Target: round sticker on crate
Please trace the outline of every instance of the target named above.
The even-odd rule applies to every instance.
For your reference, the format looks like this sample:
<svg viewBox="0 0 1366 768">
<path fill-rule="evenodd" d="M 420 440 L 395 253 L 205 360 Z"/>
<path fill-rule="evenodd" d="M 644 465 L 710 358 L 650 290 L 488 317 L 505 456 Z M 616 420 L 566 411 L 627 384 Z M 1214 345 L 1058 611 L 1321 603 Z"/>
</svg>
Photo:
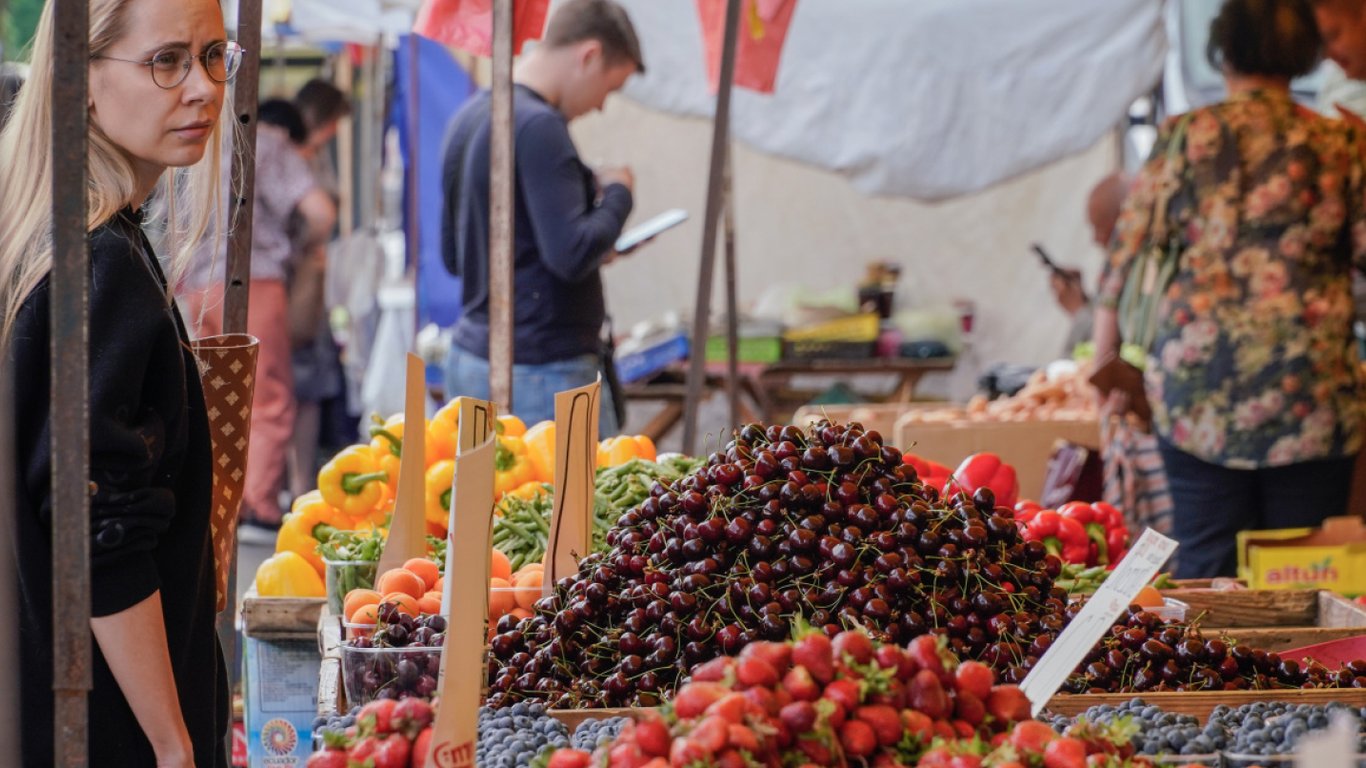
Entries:
<svg viewBox="0 0 1366 768">
<path fill-rule="evenodd" d="M 285 756 L 293 753 L 298 744 L 298 734 L 293 724 L 285 719 L 276 718 L 269 721 L 264 724 L 261 731 L 261 744 L 268 754 L 278 756 Z"/>
</svg>

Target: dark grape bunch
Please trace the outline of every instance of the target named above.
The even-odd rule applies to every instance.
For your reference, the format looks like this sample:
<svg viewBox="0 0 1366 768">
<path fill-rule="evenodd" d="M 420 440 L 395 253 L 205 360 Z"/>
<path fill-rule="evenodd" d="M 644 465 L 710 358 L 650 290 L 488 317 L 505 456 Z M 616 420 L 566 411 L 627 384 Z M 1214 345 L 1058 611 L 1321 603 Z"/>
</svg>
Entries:
<svg viewBox="0 0 1366 768">
<path fill-rule="evenodd" d="M 623 727 L 631 719 L 626 717 L 612 717 L 603 719 L 589 718 L 580 723 L 575 730 L 571 739 L 572 748 L 591 752 L 601 745 L 612 741 L 619 735 Z"/>
<path fill-rule="evenodd" d="M 1276 654 L 1219 638 L 1205 638 L 1197 625 L 1166 622 L 1134 605 L 1130 607 L 1126 616 L 1091 651 L 1062 689 L 1070 693 L 1107 692 L 1255 690 L 1302 688 L 1366 687 L 1366 661 L 1355 661 L 1335 670 L 1316 663 L 1305 664 Z M 1081 609 L 1078 603 L 1067 607 L 1068 619 Z"/>
<path fill-rule="evenodd" d="M 400 612 L 394 603 L 385 603 L 379 607 L 377 628 L 371 635 L 354 637 L 344 642 L 341 656 L 348 699 L 363 703 L 378 698 L 400 699 L 409 696 L 432 697 L 436 691 L 440 668 L 441 648 L 444 644 L 447 622 L 444 617 L 436 615 L 411 616 Z M 412 649 L 402 653 L 380 652 L 372 649 Z"/>
<path fill-rule="evenodd" d="M 988 663 L 1008 682 L 1019 682 L 1064 625 L 1067 595 L 1052 584 L 1062 564 L 1038 542 L 1023 542 L 1011 511 L 996 505 L 990 490 L 945 499 L 922 483 L 897 449 L 884 444 L 878 432 L 821 422 L 810 428 L 746 425 L 699 470 L 667 486 L 656 483 L 646 501 L 624 513 L 606 536 L 609 551 L 582 559 L 578 574 L 561 580 L 528 619 L 503 618 L 491 643 L 490 706 L 502 706 L 523 700 L 544 701 L 557 708 L 649 706 L 663 702 L 696 665 L 759 640 L 785 640 L 799 619 L 832 634 L 857 624 L 866 627 L 877 640 L 902 644 L 929 631 L 944 636 L 955 655 Z"/>
<path fill-rule="evenodd" d="M 522 702 L 505 709 L 496 711 L 488 707 L 480 707 L 479 714 L 475 764 L 480 768 L 516 768 L 529 765 L 543 750 L 568 747 L 570 743 L 567 730 L 563 724 L 547 715 L 543 705 Z"/>
</svg>

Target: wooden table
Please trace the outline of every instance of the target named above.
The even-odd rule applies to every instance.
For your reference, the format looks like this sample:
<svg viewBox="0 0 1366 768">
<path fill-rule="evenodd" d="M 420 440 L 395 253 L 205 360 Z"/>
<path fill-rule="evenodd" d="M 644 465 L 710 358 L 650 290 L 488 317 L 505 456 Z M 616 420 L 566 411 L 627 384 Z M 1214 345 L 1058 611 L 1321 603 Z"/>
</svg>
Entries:
<svg viewBox="0 0 1366 768">
<path fill-rule="evenodd" d="M 773 363 L 741 363 L 738 367 L 738 385 L 741 395 L 741 418 L 746 421 L 759 421 L 770 424 L 789 422 L 794 411 L 811 400 L 818 392 L 793 389 L 791 382 L 794 377 L 805 375 L 896 375 L 897 383 L 887 401 L 907 403 L 911 401 L 916 386 L 926 373 L 951 371 L 957 362 L 955 357 L 925 359 L 893 358 L 785 360 Z M 680 362 L 644 380 L 624 385 L 627 401 L 663 401 L 666 405 L 641 431 L 657 442 L 682 419 L 686 389 L 686 362 Z M 726 390 L 727 371 L 725 363 L 707 363 L 705 385 L 708 393 Z"/>
</svg>

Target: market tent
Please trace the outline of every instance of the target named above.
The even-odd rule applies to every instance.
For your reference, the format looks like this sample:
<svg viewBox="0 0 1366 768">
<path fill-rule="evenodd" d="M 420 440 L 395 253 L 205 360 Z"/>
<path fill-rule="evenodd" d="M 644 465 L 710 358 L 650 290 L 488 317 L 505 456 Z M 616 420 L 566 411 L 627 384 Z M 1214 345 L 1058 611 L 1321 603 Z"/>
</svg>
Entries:
<svg viewBox="0 0 1366 768">
<path fill-rule="evenodd" d="M 281 29 L 277 25 L 285 23 L 288 32 L 311 40 L 373 44 L 378 36 L 385 35 L 392 38 L 409 32 L 420 0 L 266 0 L 263 10 L 263 23 L 267 37 Z"/>
<path fill-rule="evenodd" d="M 763 95 L 739 89 L 733 96 L 733 136 L 758 150 L 847 174 L 864 193 L 936 200 L 979 191 L 1090 147 L 1122 118 L 1130 104 L 1157 82 L 1166 48 L 1160 3 L 1144 0 L 863 0 L 799 2 L 788 31 L 774 95 Z M 622 0 L 637 26 L 645 53 L 648 74 L 629 83 L 624 93 L 648 107 L 679 115 L 710 116 L 715 101 L 707 86 L 701 32 L 694 1 Z"/>
</svg>

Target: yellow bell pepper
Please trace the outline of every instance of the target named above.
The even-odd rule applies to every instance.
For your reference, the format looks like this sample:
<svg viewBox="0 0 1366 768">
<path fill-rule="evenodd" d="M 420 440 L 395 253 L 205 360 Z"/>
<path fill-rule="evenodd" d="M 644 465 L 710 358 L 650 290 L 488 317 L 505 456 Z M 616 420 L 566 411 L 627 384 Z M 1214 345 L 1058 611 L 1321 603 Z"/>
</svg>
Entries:
<svg viewBox="0 0 1366 768">
<path fill-rule="evenodd" d="M 449 524 L 450 507 L 455 465 L 454 460 L 446 459 L 433 464 L 426 472 L 425 491 L 425 517 L 428 523 L 445 527 Z"/>
<path fill-rule="evenodd" d="M 454 459 L 457 446 L 458 419 L 462 398 L 457 397 L 438 410 L 430 420 L 427 435 L 425 460 L 428 467 L 433 467 L 437 462 Z"/>
<path fill-rule="evenodd" d="M 369 446 L 379 466 L 379 470 L 387 473 L 387 482 L 392 489 L 396 488 L 402 451 L 404 428 L 404 417 L 400 414 L 383 421 L 376 416 L 372 416 L 373 424 L 370 429 L 371 440 Z"/>
<path fill-rule="evenodd" d="M 365 518 L 382 505 L 390 494 L 386 481 L 390 480 L 388 473 L 382 470 L 369 445 L 353 445 L 341 451 L 318 472 L 318 488 L 324 500 L 330 505 L 352 518 Z"/>
<path fill-rule="evenodd" d="M 495 461 L 495 486 L 494 490 L 495 500 L 501 499 L 503 495 L 535 479 L 535 471 L 529 459 L 527 447 L 521 437 L 500 437 L 497 441 L 497 447 Z"/>
<path fill-rule="evenodd" d="M 554 483 L 554 467 L 556 448 L 556 430 L 554 421 L 547 420 L 538 423 L 529 429 L 522 438 L 530 462 L 533 469 L 534 479 L 548 483 Z"/>
<path fill-rule="evenodd" d="M 262 562 L 256 573 L 255 583 L 258 594 L 263 597 L 301 597 L 320 598 L 325 596 L 325 587 L 323 579 L 304 558 L 294 551 L 283 551 L 276 554 Z"/>
<path fill-rule="evenodd" d="M 354 522 L 324 501 L 320 493 L 315 490 L 301 496 L 293 503 L 291 512 L 284 517 L 277 535 L 276 552 L 293 552 L 304 558 L 319 575 L 324 574 L 324 564 L 317 552 L 317 546 L 338 529 L 354 529 Z"/>
<path fill-rule="evenodd" d="M 531 500 L 543 495 L 551 494 L 554 490 L 550 485 L 539 480 L 532 480 L 521 485 L 504 495 L 504 498 L 510 497 L 527 500 Z"/>
<path fill-rule="evenodd" d="M 597 464 L 598 468 L 619 466 L 633 459 L 639 459 L 653 461 L 657 458 L 656 448 L 651 439 L 645 435 L 628 436 L 624 435 L 610 438 L 601 442 L 597 452 Z"/>
<path fill-rule="evenodd" d="M 500 435 L 507 437 L 523 437 L 527 432 L 527 426 L 519 417 L 509 414 L 498 417 L 498 431 Z"/>
</svg>

